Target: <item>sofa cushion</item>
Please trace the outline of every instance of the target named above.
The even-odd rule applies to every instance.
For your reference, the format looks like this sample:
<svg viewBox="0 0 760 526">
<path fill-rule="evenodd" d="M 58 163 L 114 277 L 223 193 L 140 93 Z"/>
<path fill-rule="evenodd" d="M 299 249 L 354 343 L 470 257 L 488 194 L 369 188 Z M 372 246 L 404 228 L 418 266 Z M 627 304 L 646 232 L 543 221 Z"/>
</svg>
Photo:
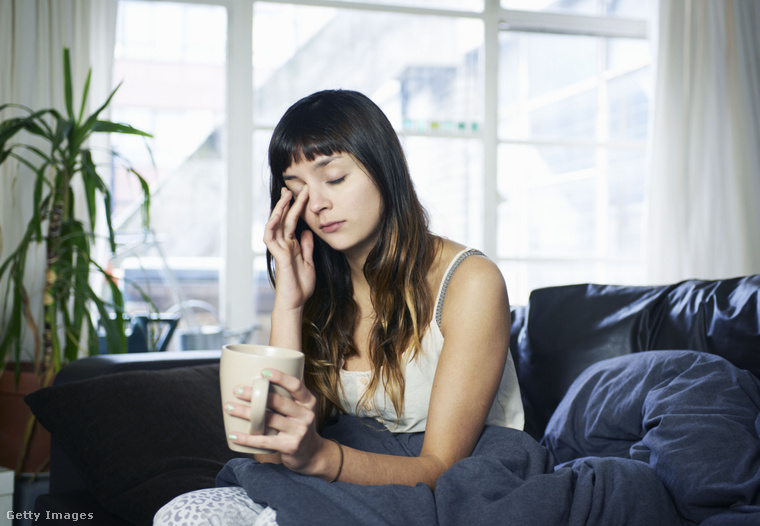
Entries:
<svg viewBox="0 0 760 526">
<path fill-rule="evenodd" d="M 572 382 L 589 366 L 601 360 L 643 351 L 671 349 L 696 350 L 720 355 L 739 367 L 749 370 L 760 378 L 760 274 L 749 277 L 711 281 L 693 280 L 667 286 L 613 286 L 586 284 L 537 289 L 531 293 L 526 319 L 520 330 L 515 362 L 522 393 L 526 416 L 526 431 L 539 440 L 549 419 Z"/>
<path fill-rule="evenodd" d="M 228 449 L 223 429 L 218 364 L 156 371 L 135 371 L 113 374 L 51 387 L 31 393 L 25 399 L 38 419 L 60 444 L 104 508 L 134 524 L 151 524 L 154 513 L 165 503 L 180 494 L 200 488 L 214 487 L 216 474 L 235 453 Z"/>
</svg>

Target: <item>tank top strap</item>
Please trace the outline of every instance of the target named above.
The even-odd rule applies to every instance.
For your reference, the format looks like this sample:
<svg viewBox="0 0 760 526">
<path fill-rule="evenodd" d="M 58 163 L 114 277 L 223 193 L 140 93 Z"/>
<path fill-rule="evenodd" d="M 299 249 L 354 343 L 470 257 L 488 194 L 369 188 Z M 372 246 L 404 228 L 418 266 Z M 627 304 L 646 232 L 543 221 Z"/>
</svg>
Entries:
<svg viewBox="0 0 760 526">
<path fill-rule="evenodd" d="M 442 308 L 449 283 L 455 271 L 462 262 L 468 257 L 474 255 L 484 255 L 480 250 L 468 248 L 458 253 L 449 265 L 443 279 L 439 290 L 435 308 L 435 320 L 438 327 L 440 330 L 442 315 Z"/>
</svg>

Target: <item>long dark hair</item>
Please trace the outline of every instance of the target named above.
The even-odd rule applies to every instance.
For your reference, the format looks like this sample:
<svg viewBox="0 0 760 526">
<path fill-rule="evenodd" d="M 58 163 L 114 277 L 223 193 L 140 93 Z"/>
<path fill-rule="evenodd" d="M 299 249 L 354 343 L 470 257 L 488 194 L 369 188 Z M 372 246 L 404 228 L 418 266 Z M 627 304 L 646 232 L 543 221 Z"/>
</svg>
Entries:
<svg viewBox="0 0 760 526">
<path fill-rule="evenodd" d="M 376 317 L 370 336 L 370 357 L 373 367 L 372 379 L 360 403 L 370 401 L 381 383 L 400 416 L 402 410 L 404 389 L 403 364 L 409 351 L 412 359 L 420 349 L 420 340 L 432 317 L 433 301 L 426 279 L 437 249 L 436 238 L 430 234 L 428 216 L 417 197 L 399 139 L 384 113 L 366 95 L 346 90 L 329 90 L 315 93 L 299 101 L 288 109 L 274 130 L 269 149 L 271 208 L 279 201 L 284 183 L 283 174 L 292 164 L 338 153 L 348 153 L 364 167 L 380 192 L 383 202 L 380 230 L 376 244 L 367 257 L 363 272 L 369 284 Z M 305 305 L 303 323 L 303 350 L 306 356 L 305 383 L 319 397 L 322 421 L 337 409 L 344 411 L 339 402 L 340 370 L 345 359 L 357 353 L 354 336 L 359 310 L 353 299 L 353 289 L 347 260 L 343 254 L 334 250 L 315 235 L 314 261 L 317 275 L 315 290 Z M 270 281 L 276 286 L 276 275 L 273 258 L 268 251 L 267 262 Z M 307 227 L 303 220 L 298 220 L 297 236 Z"/>
</svg>

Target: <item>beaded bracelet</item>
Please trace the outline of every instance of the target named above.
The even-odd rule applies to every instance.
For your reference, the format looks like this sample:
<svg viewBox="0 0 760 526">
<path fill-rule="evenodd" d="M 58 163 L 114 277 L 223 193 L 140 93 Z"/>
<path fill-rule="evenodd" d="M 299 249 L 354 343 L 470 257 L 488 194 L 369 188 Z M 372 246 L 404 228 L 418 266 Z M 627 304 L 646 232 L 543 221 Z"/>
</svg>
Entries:
<svg viewBox="0 0 760 526">
<path fill-rule="evenodd" d="M 337 440 L 333 439 L 328 439 L 335 443 L 339 447 L 340 457 L 339 466 L 336 475 L 328 482 L 332 483 L 338 479 L 342 471 L 344 460 L 344 453 L 341 444 Z"/>
</svg>

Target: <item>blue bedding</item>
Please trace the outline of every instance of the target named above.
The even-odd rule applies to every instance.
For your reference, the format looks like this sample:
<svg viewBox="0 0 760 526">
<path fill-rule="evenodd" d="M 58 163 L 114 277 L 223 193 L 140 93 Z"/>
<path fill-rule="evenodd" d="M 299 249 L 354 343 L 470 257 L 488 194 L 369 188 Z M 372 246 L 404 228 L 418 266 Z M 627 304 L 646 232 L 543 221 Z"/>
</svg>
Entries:
<svg viewBox="0 0 760 526">
<path fill-rule="evenodd" d="M 447 525 L 658 525 L 700 524 L 715 526 L 760 524 L 760 380 L 714 355 L 685 351 L 651 351 L 606 360 L 589 367 L 573 384 L 551 420 L 541 444 L 521 431 L 487 426 L 471 456 L 459 462 L 439 478 L 434 492 L 422 483 L 414 487 L 396 485 L 370 486 L 328 482 L 294 473 L 281 466 L 241 458 L 230 461 L 217 476 L 218 486 L 241 485 L 254 500 L 277 509 L 278 524 Z M 398 455 L 417 455 L 422 447 L 423 433 L 394 435 L 372 421 L 342 416 L 322 433 L 349 446 L 368 451 Z"/>
</svg>

